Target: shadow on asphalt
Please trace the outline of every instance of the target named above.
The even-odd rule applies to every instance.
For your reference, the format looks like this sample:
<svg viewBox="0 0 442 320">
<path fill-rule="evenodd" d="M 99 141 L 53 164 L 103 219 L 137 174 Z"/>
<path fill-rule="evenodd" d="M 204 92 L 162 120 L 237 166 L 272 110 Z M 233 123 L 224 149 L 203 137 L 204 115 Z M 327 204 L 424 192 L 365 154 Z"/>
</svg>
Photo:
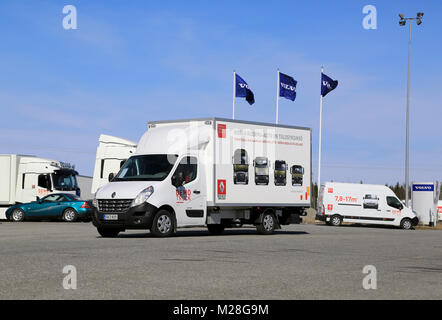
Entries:
<svg viewBox="0 0 442 320">
<path fill-rule="evenodd" d="M 401 230 L 401 228 L 395 227 L 397 226 L 387 225 L 379 225 L 359 224 L 346 224 L 338 226 L 338 227 L 320 223 L 315 223 L 316 227 L 317 226 L 332 228 L 364 228 L 383 229 L 390 229 Z"/>
<path fill-rule="evenodd" d="M 268 237 L 284 235 L 304 235 L 310 233 L 303 231 L 291 231 L 279 230 L 275 231 L 273 235 L 262 235 L 258 234 L 256 230 L 226 230 L 223 234 L 219 235 L 214 235 L 206 231 L 180 230 L 175 234 L 170 237 L 171 238 L 194 237 L 210 237 L 214 238 L 217 237 L 240 236 L 259 235 L 264 237 Z M 118 238 L 154 238 L 151 233 L 134 233 L 126 234 L 123 232 L 118 235 Z M 97 236 L 97 238 L 101 238 L 101 236 Z"/>
</svg>

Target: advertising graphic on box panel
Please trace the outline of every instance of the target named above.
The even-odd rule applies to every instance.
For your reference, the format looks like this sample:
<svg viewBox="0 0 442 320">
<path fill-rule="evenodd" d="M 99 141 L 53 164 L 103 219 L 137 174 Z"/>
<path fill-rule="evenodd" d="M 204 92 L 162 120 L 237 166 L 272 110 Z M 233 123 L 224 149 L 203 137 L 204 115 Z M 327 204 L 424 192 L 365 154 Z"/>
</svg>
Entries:
<svg viewBox="0 0 442 320">
<path fill-rule="evenodd" d="M 226 203 L 251 204 L 261 202 L 276 204 L 309 204 L 311 199 L 310 191 L 311 171 L 311 129 L 265 125 L 250 123 L 219 121 L 216 124 L 216 165 L 215 176 L 217 183 L 217 193 L 216 200 L 218 204 Z M 221 194 L 219 186 L 221 180 L 226 184 Z"/>
</svg>

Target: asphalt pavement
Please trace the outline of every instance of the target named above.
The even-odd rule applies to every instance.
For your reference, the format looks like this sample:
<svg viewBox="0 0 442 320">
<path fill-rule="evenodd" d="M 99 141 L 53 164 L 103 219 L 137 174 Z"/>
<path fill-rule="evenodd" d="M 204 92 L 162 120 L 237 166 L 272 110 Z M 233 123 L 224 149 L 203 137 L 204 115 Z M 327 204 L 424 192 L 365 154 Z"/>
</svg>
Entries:
<svg viewBox="0 0 442 320">
<path fill-rule="evenodd" d="M 149 232 L 133 231 L 122 233 L 117 239 L 101 238 L 91 223 L 35 222 L 12 223 L 3 221 L 0 226 L 0 299 L 295 299 L 442 299 L 442 231 L 424 230 L 404 230 L 381 227 L 344 226 L 338 227 L 309 224 L 286 226 L 269 236 L 258 235 L 254 228 L 229 229 L 221 236 L 212 236 L 203 228 L 182 229 L 173 237 L 161 239 L 153 238 Z M 63 283 L 73 284 L 72 278 L 76 274 L 76 289 L 64 289 Z M 363 279 L 370 275 L 369 284 L 377 289 L 364 289 Z M 372 266 L 368 273 L 362 273 L 366 265 L 375 266 L 376 278 Z M 69 264 L 76 269 L 64 269 Z"/>
</svg>

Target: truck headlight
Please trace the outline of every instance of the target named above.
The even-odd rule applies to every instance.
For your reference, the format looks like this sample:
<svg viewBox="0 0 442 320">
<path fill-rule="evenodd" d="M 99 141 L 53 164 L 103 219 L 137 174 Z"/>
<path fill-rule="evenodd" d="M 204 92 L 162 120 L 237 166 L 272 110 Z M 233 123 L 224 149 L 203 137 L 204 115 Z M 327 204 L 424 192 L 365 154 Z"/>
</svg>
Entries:
<svg viewBox="0 0 442 320">
<path fill-rule="evenodd" d="M 131 207 L 139 205 L 147 201 L 152 194 L 153 194 L 154 190 L 153 186 L 149 186 L 149 187 L 141 191 L 137 196 L 132 202 Z"/>
</svg>

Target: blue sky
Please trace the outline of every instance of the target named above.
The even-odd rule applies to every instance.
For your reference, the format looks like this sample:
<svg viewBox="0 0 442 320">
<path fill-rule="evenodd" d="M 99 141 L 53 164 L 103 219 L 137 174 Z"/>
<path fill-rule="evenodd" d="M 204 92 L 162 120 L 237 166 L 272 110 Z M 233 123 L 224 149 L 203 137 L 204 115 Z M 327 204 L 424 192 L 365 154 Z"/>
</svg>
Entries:
<svg viewBox="0 0 442 320">
<path fill-rule="evenodd" d="M 32 154 L 74 163 L 81 175 L 92 175 L 99 134 L 104 133 L 137 141 L 145 131 L 147 121 L 199 117 L 232 117 L 232 70 L 236 70 L 248 83 L 254 92 L 256 102 L 252 107 L 243 99 L 236 100 L 236 119 L 273 122 L 275 117 L 276 69 L 293 76 L 298 82 L 296 102 L 280 99 L 280 123 L 311 127 L 313 131 L 313 168 L 316 181 L 319 114 L 320 66 L 324 66 L 326 74 L 340 82 L 338 88 L 325 97 L 323 119 L 323 155 L 322 180 L 376 183 L 404 182 L 406 81 L 407 77 L 408 27 L 398 26 L 398 12 L 413 17 L 419 10 L 425 13 L 422 26 L 413 25 L 410 131 L 410 180 L 436 180 L 442 177 L 441 107 L 442 93 L 441 59 L 442 45 L 438 13 L 442 11 L 441 1 L 222 1 L 39 1 L 5 0 L 0 3 L 0 27 L 2 31 L 0 57 L 0 153 Z M 78 30 L 65 30 L 62 26 L 62 7 L 68 3 L 77 7 Z M 377 30 L 365 30 L 362 26 L 364 5 L 374 5 L 377 10 Z"/>
</svg>

